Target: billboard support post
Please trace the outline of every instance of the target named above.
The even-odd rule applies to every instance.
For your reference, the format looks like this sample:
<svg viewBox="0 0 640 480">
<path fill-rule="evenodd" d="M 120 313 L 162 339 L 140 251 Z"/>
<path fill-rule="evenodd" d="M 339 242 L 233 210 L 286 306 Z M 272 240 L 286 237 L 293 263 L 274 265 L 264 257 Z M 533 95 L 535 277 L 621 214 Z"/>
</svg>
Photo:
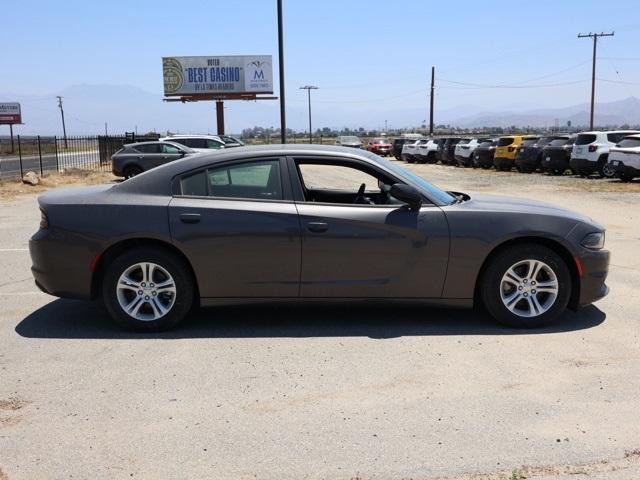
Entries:
<svg viewBox="0 0 640 480">
<path fill-rule="evenodd" d="M 223 100 L 216 100 L 216 109 L 217 131 L 217 135 L 225 135 L 224 114 L 224 104 Z"/>
<path fill-rule="evenodd" d="M 14 142 L 13 128 L 13 124 L 9 124 L 10 130 L 11 148 L 11 153 L 12 155 L 15 151 Z"/>
</svg>

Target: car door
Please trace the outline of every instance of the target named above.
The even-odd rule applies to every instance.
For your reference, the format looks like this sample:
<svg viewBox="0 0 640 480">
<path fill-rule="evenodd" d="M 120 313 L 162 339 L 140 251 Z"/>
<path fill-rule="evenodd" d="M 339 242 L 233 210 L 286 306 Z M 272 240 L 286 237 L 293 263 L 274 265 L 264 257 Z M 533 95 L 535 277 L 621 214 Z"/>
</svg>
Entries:
<svg viewBox="0 0 640 480">
<path fill-rule="evenodd" d="M 360 185 L 365 182 L 365 197 L 381 202 L 382 194 L 378 181 L 387 186 L 393 183 L 402 183 L 388 173 L 351 159 L 313 158 L 289 158 L 289 166 L 302 232 L 301 297 L 364 298 L 394 297 L 399 298 L 436 298 L 441 296 L 448 261 L 449 233 L 444 213 L 436 205 L 426 204 L 418 211 L 412 211 L 399 202 L 384 204 L 354 204 L 354 196 Z"/>
<path fill-rule="evenodd" d="M 173 241 L 189 259 L 197 279 L 201 298 L 220 298 L 241 297 L 246 298 L 297 297 L 299 292 L 300 258 L 301 253 L 300 226 L 287 175 L 285 161 L 278 158 L 244 160 L 214 164 L 208 168 L 191 173 L 175 180 L 174 195 L 169 207 L 169 220 Z"/>
</svg>

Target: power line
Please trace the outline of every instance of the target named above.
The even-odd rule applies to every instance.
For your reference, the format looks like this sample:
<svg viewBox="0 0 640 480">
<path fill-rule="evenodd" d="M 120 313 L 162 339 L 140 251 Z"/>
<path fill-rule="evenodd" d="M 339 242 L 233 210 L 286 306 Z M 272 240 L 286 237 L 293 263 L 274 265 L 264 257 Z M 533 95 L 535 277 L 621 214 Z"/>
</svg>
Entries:
<svg viewBox="0 0 640 480">
<path fill-rule="evenodd" d="M 587 34 L 578 34 L 578 38 L 593 38 L 593 48 L 592 71 L 592 79 L 591 100 L 590 123 L 590 129 L 593 130 L 594 126 L 594 116 L 595 94 L 596 67 L 597 51 L 597 42 L 598 38 L 603 37 L 614 36 L 616 32 L 604 33 L 591 33 Z"/>
</svg>

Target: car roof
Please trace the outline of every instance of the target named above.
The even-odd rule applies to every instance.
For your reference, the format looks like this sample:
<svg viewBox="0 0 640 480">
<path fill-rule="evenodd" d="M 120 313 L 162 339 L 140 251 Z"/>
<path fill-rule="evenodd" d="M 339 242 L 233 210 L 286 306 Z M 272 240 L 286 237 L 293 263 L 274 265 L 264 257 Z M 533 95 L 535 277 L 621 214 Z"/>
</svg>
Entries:
<svg viewBox="0 0 640 480">
<path fill-rule="evenodd" d="M 172 135 L 164 137 L 162 138 L 165 140 L 169 140 L 172 138 L 176 138 L 180 139 L 185 138 L 198 138 L 213 139 L 217 139 L 220 137 L 217 135 L 213 135 L 207 134 L 209 135 L 193 134 L 180 134 L 178 135 Z"/>
<path fill-rule="evenodd" d="M 167 190 L 170 184 L 167 180 L 191 171 L 196 170 L 219 163 L 230 161 L 264 157 L 276 157 L 302 155 L 309 156 L 338 157 L 364 160 L 370 163 L 375 163 L 375 155 L 365 150 L 346 147 L 326 145 L 292 144 L 272 144 L 270 145 L 242 146 L 224 150 L 196 154 L 164 164 L 147 171 L 140 175 L 114 186 L 122 192 L 157 194 L 171 194 Z"/>
<path fill-rule="evenodd" d="M 578 133 L 580 134 L 591 134 L 595 135 L 600 134 L 621 133 L 626 133 L 633 134 L 640 133 L 638 130 L 604 130 L 600 131 L 588 131 Z"/>
<path fill-rule="evenodd" d="M 163 140 L 159 140 L 151 141 L 137 142 L 125 144 L 122 146 L 127 147 L 132 147 L 141 145 L 152 144 L 159 144 L 157 143 L 165 144 L 169 144 L 175 146 L 179 146 L 182 148 L 185 146 L 181 145 L 175 145 L 177 144 L 170 142 L 172 141 Z"/>
</svg>

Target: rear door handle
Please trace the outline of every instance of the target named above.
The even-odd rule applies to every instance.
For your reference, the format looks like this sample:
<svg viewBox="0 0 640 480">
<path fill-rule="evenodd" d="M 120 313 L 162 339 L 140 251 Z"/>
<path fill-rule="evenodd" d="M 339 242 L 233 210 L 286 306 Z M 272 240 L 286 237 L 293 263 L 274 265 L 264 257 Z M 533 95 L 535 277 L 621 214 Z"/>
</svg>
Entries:
<svg viewBox="0 0 640 480">
<path fill-rule="evenodd" d="M 307 227 L 309 231 L 317 233 L 321 233 L 327 231 L 329 227 L 328 223 L 322 222 L 307 222 Z"/>
<path fill-rule="evenodd" d="M 183 213 L 181 214 L 180 215 L 180 220 L 184 223 L 192 224 L 199 223 L 201 218 L 201 215 L 197 213 Z"/>
</svg>

